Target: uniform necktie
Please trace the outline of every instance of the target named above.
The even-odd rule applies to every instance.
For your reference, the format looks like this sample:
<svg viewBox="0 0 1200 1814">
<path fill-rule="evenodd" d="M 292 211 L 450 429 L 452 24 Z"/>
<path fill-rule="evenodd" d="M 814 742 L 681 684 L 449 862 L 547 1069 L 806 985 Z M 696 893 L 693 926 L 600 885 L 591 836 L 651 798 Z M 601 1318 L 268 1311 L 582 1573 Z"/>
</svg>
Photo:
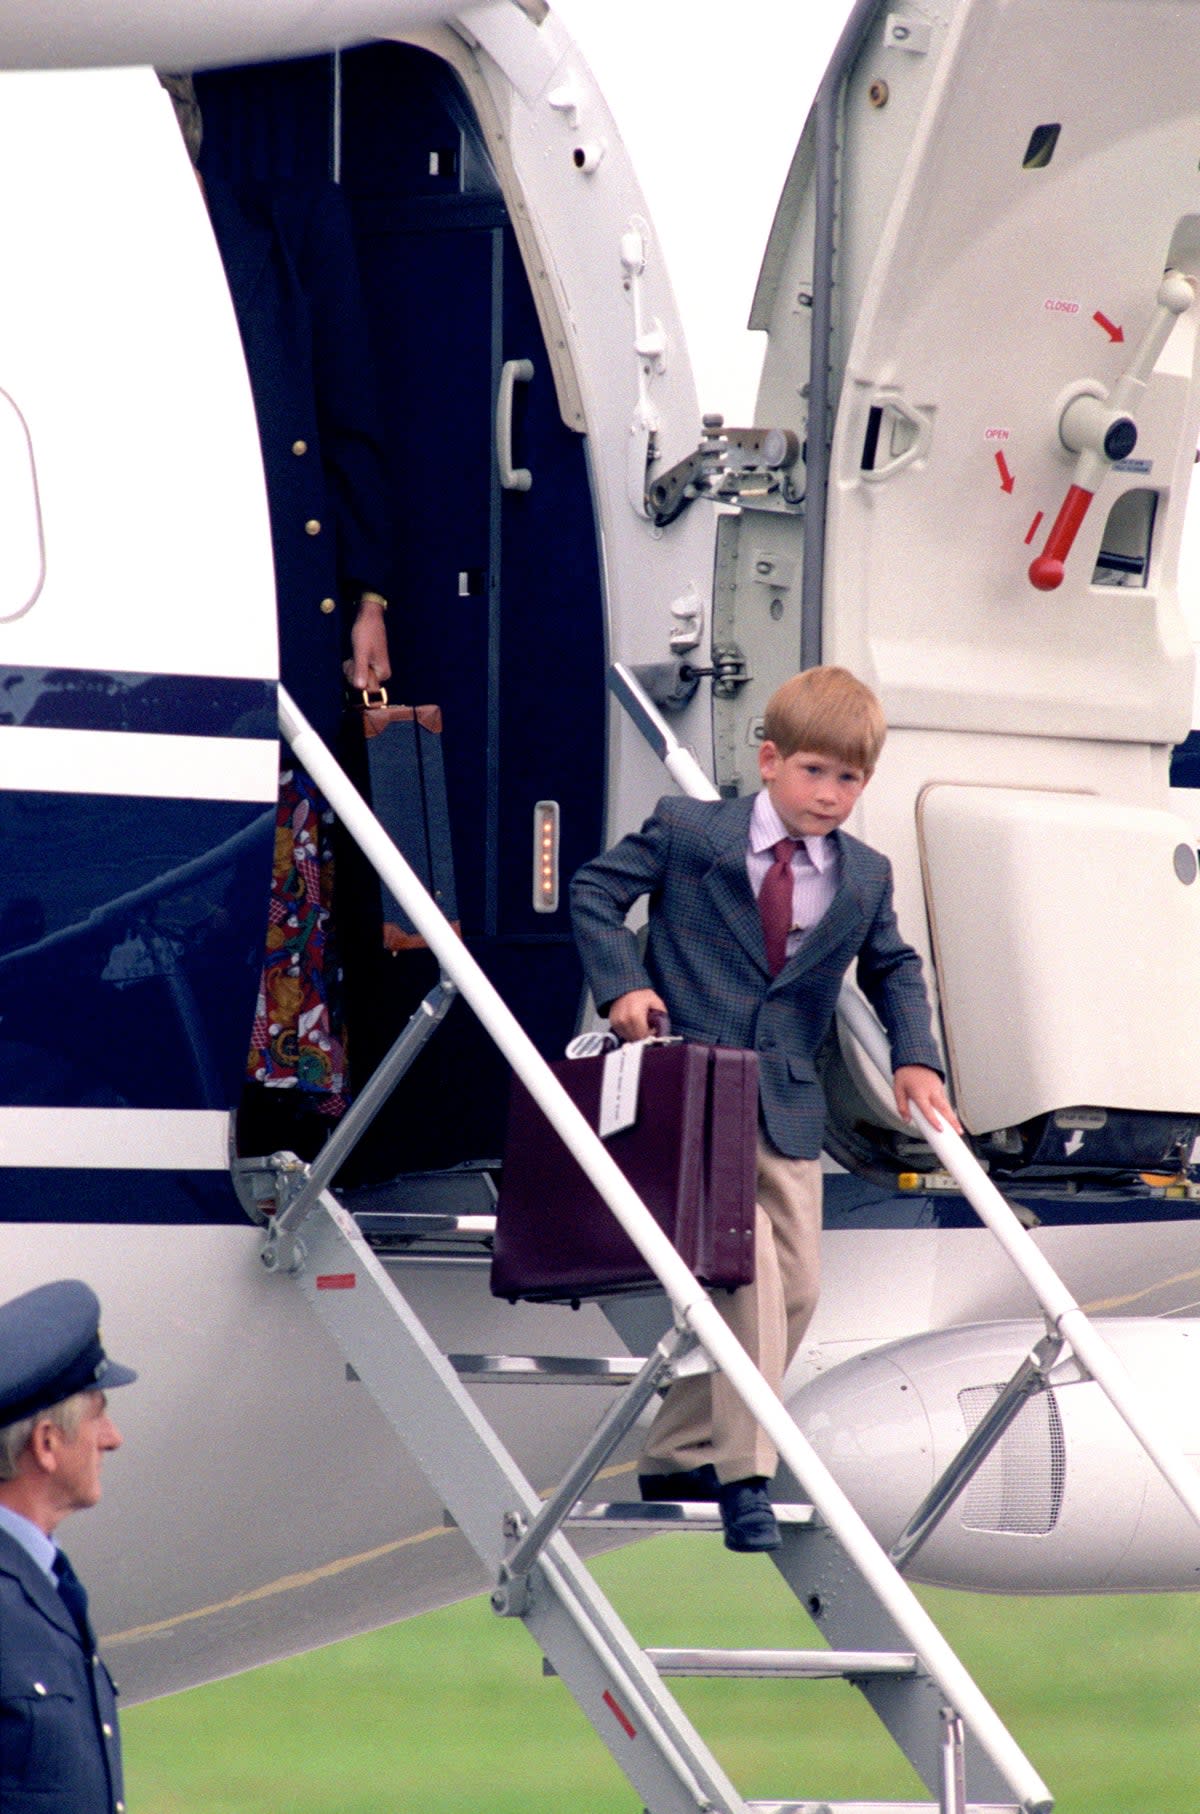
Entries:
<svg viewBox="0 0 1200 1814">
<path fill-rule="evenodd" d="M 788 936 L 792 926 L 793 886 L 792 858 L 800 840 L 784 837 L 773 846 L 774 859 L 765 876 L 758 895 L 758 905 L 763 928 L 767 962 L 773 975 L 777 975 L 786 963 Z"/>
<path fill-rule="evenodd" d="M 86 1646 L 92 1648 L 94 1641 L 88 1613 L 88 1597 L 66 1554 L 60 1548 L 55 1555 L 53 1566 L 59 1592 Z"/>
</svg>

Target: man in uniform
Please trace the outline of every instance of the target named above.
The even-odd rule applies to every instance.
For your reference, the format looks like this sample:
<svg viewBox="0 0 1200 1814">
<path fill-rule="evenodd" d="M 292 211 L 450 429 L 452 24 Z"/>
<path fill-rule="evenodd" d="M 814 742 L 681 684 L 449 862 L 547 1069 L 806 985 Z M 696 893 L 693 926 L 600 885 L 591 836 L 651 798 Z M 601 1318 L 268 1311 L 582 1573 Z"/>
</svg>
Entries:
<svg viewBox="0 0 1200 1814">
<path fill-rule="evenodd" d="M 7 1814 L 124 1814 L 123 1787 L 114 1685 L 96 1649 L 84 1591 L 54 1536 L 64 1517 L 99 1501 L 101 1458 L 123 1440 L 107 1412 L 107 1391 L 133 1381 L 137 1374 L 107 1358 L 99 1336 L 99 1302 L 82 1281 L 64 1280 L 38 1287 L 0 1307 L 0 1808 Z"/>
</svg>

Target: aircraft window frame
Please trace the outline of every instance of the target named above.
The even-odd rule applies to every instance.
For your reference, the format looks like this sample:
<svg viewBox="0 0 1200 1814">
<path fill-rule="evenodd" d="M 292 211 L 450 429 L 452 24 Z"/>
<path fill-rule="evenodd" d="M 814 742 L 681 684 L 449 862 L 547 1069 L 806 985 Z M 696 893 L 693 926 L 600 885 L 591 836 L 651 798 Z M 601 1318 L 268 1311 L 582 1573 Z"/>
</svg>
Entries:
<svg viewBox="0 0 1200 1814">
<path fill-rule="evenodd" d="M 32 437 L 25 415 L 9 391 L 0 387 L 0 489 L 5 499 L 3 557 L 0 567 L 0 623 L 12 622 L 24 616 L 36 603 L 44 587 L 46 575 L 45 537 L 36 460 Z M 16 591 L 22 602 L 12 609 L 6 607 L 9 570 L 19 573 L 22 560 L 28 579 L 17 581 Z M 17 552 L 18 539 L 24 543 L 24 550 Z"/>
</svg>

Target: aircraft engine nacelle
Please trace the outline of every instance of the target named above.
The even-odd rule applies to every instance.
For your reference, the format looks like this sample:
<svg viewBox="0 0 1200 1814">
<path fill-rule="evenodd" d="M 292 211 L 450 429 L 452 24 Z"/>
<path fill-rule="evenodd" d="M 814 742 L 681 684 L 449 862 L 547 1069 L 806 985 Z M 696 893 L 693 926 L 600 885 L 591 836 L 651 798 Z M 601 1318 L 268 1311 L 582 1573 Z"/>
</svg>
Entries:
<svg viewBox="0 0 1200 1814">
<path fill-rule="evenodd" d="M 905 1571 L 910 1577 L 933 1585 L 1008 1593 L 1068 1593 L 1176 1590 L 1200 1587 L 1200 1532 L 1095 1382 L 1082 1380 L 1070 1359 L 1053 1372 L 1051 1388 L 1032 1397 Z M 892 1343 L 845 1362 L 810 1382 L 790 1400 L 797 1423 L 884 1547 L 890 1546 L 1045 1329 L 1031 1322 L 966 1326 Z M 1190 1459 L 1200 1458 L 1200 1320 L 1104 1319 L 1100 1329 Z"/>
</svg>

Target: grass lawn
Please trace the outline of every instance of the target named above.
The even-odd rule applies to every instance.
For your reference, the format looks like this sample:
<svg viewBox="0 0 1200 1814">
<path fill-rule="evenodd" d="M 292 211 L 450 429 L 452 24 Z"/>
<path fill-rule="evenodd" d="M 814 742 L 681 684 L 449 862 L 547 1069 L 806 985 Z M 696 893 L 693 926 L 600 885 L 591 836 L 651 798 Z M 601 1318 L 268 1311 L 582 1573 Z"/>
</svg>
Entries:
<svg viewBox="0 0 1200 1814">
<path fill-rule="evenodd" d="M 639 1802 L 558 1681 L 542 1679 L 537 1649 L 517 1622 L 496 1620 L 485 1601 L 477 1600 L 231 1680 L 131 1710 L 123 1717 L 130 1814 L 576 1814 L 638 1814 Z M 1057 1797 L 1058 1814 L 1197 1814 L 1200 1809 L 1200 1598 L 1180 1595 L 1111 1599 L 1005 1599 L 923 1591 L 922 1598 Z M 919 1798 L 921 1788 L 854 1690 L 842 1684 L 685 1681 L 676 1685 L 680 1701 L 744 1796 L 761 1798 Z M 806 1646 L 812 1630 L 766 1559 L 731 1557 L 715 1537 L 657 1538 L 599 1560 L 594 1571 L 637 1637 L 647 1643 Z"/>
</svg>

